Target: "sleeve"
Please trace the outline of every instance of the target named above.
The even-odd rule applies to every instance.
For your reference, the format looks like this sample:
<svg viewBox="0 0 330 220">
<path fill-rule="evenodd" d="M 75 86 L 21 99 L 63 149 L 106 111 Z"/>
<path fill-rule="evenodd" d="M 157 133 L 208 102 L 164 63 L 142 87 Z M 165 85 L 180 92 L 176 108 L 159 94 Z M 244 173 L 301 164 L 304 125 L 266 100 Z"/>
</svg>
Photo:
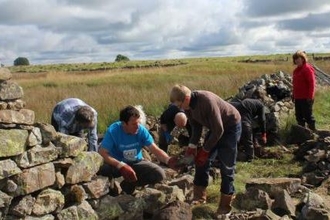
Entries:
<svg viewBox="0 0 330 220">
<path fill-rule="evenodd" d="M 89 135 L 88 139 L 89 143 L 88 151 L 98 151 L 98 147 L 97 142 L 98 138 L 97 131 L 97 119 L 95 119 L 95 126 L 89 130 Z"/>
<path fill-rule="evenodd" d="M 306 91 L 307 89 L 308 94 L 307 94 L 309 99 L 314 99 L 315 89 L 315 79 L 314 70 L 312 66 L 308 66 L 305 71 L 306 82 L 307 86 Z"/>
<path fill-rule="evenodd" d="M 265 110 L 265 106 L 262 105 L 264 104 L 261 104 L 258 111 L 258 115 L 259 125 L 261 129 L 261 132 L 264 133 L 266 132 L 266 119 Z"/>
<path fill-rule="evenodd" d="M 216 103 L 213 103 L 212 102 L 210 111 L 205 111 L 210 115 L 214 117 L 209 117 L 210 131 L 211 129 L 210 135 L 204 144 L 204 149 L 208 151 L 211 151 L 212 149 L 216 144 L 222 136 L 224 131 L 222 119 L 221 114 Z"/>
</svg>

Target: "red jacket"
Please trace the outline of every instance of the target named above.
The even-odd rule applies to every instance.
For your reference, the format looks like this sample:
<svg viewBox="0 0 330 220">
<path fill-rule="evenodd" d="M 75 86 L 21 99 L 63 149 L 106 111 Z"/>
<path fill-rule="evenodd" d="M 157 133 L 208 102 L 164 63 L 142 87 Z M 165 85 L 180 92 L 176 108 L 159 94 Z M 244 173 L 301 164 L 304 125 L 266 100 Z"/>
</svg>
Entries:
<svg viewBox="0 0 330 220">
<path fill-rule="evenodd" d="M 293 73 L 293 98 L 296 99 L 314 99 L 315 91 L 315 78 L 314 69 L 310 64 L 306 63 L 301 66 L 297 66 Z"/>
</svg>

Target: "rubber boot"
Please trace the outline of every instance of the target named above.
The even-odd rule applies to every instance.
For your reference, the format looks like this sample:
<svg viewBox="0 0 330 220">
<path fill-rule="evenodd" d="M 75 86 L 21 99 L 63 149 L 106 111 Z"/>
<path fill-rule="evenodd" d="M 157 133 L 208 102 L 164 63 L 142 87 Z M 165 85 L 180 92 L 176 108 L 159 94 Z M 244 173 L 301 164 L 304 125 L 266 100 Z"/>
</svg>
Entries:
<svg viewBox="0 0 330 220">
<path fill-rule="evenodd" d="M 193 194 L 194 192 L 192 203 L 193 205 L 204 204 L 206 203 L 206 187 L 202 186 L 198 186 L 194 185 Z"/>
<path fill-rule="evenodd" d="M 232 200 L 234 196 L 232 195 L 230 195 L 224 194 L 222 192 L 221 196 L 217 212 L 218 215 L 224 215 L 229 216 L 232 208 L 231 205 Z"/>
</svg>

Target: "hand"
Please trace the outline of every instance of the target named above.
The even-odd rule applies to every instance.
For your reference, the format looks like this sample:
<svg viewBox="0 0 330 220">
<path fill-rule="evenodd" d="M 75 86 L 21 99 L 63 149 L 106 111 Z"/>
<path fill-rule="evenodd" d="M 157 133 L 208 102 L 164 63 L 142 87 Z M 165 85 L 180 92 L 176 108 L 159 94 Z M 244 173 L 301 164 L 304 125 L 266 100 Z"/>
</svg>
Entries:
<svg viewBox="0 0 330 220">
<path fill-rule="evenodd" d="M 128 165 L 126 164 L 122 166 L 119 170 L 124 179 L 128 182 L 135 182 L 137 181 L 137 177 L 135 171 Z"/>
<path fill-rule="evenodd" d="M 181 167 L 180 166 L 178 163 L 178 157 L 174 156 L 172 157 L 170 157 L 167 163 L 167 166 L 172 169 L 175 170 L 177 170 Z"/>
<path fill-rule="evenodd" d="M 267 136 L 265 132 L 264 134 L 263 132 L 262 137 L 263 144 L 266 144 L 267 142 Z"/>
<path fill-rule="evenodd" d="M 186 150 L 185 153 L 185 157 L 188 157 L 193 156 L 195 158 L 197 154 L 197 146 L 192 144 L 189 144 L 189 145 Z"/>
<path fill-rule="evenodd" d="M 166 132 L 163 132 L 163 134 L 168 145 L 171 141 L 172 139 L 172 137 L 168 131 L 164 131 Z"/>
<path fill-rule="evenodd" d="M 210 153 L 203 148 L 201 148 L 198 152 L 196 158 L 195 157 L 195 162 L 196 166 L 199 166 L 200 167 L 205 165 L 208 160 L 209 156 Z"/>
</svg>

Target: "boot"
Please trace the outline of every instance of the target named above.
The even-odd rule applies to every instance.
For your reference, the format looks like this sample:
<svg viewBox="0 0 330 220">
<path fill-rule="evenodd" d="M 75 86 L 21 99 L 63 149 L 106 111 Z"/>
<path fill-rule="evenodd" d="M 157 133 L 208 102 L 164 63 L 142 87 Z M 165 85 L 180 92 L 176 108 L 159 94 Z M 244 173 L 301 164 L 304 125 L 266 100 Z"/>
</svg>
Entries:
<svg viewBox="0 0 330 220">
<path fill-rule="evenodd" d="M 231 203 L 234 196 L 233 195 L 229 195 L 225 194 L 222 193 L 221 196 L 217 212 L 218 215 L 229 215 L 231 211 L 232 207 L 231 208 Z"/>
<path fill-rule="evenodd" d="M 192 203 L 193 205 L 204 204 L 206 203 L 206 188 L 207 187 L 201 186 L 194 185 L 193 194 L 194 192 Z"/>
<path fill-rule="evenodd" d="M 312 122 L 308 124 L 308 128 L 313 131 L 316 131 L 315 122 Z"/>
</svg>

